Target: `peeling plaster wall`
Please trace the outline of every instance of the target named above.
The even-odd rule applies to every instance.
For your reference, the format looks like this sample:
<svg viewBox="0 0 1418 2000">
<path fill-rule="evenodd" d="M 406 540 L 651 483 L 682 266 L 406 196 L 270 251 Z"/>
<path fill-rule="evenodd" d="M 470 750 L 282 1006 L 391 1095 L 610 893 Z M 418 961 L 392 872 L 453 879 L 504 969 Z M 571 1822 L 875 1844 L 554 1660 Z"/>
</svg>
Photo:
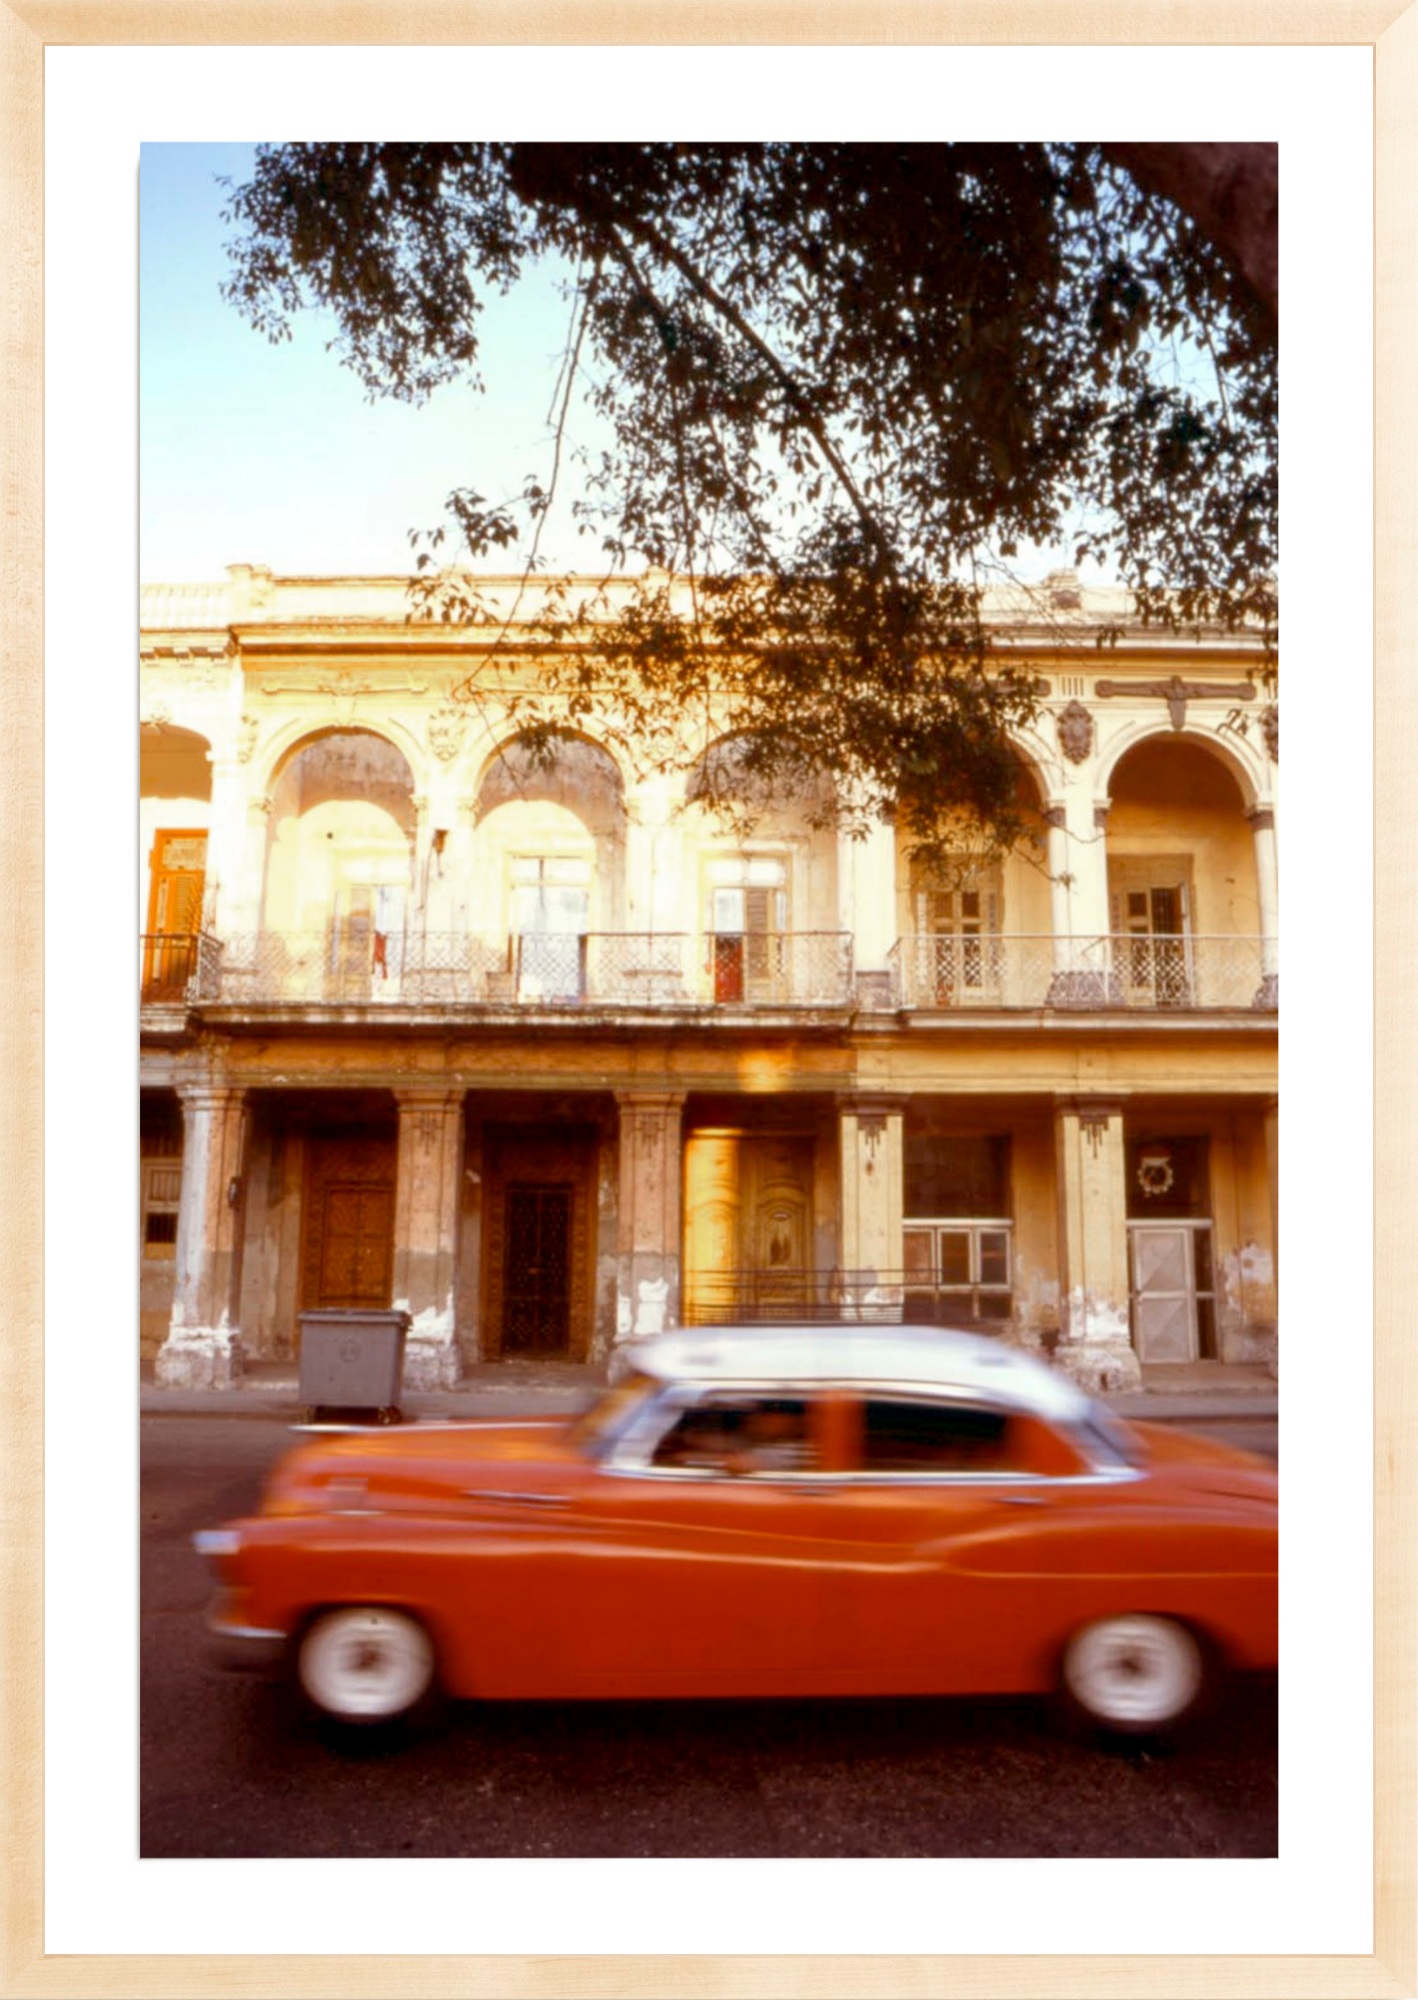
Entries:
<svg viewBox="0 0 1418 2000">
<path fill-rule="evenodd" d="M 1051 1119 L 1040 1119 L 1015 1124 L 1011 1129 L 1011 1167 L 1014 1216 L 1014 1328 L 1028 1345 L 1053 1344 L 1060 1325 L 1054 1139 Z"/>
<path fill-rule="evenodd" d="M 304 1143 L 301 1133 L 286 1131 L 277 1118 L 265 1117 L 255 1123 L 248 1149 L 246 1213 L 247 1236 L 242 1271 L 241 1318 L 244 1345 L 250 1358 L 288 1361 L 296 1352 Z"/>
<path fill-rule="evenodd" d="M 598 1131 L 595 1182 L 597 1211 L 595 1249 L 595 1300 L 589 1357 L 594 1361 L 603 1360 L 616 1340 L 619 1260 L 619 1185 L 618 1148 L 613 1134 L 602 1125 Z"/>
<path fill-rule="evenodd" d="M 483 1121 L 470 1117 L 465 1134 L 460 1203 L 459 1249 L 455 1293 L 458 1349 L 464 1368 L 482 1359 L 482 1284 L 485 1154 Z"/>
</svg>

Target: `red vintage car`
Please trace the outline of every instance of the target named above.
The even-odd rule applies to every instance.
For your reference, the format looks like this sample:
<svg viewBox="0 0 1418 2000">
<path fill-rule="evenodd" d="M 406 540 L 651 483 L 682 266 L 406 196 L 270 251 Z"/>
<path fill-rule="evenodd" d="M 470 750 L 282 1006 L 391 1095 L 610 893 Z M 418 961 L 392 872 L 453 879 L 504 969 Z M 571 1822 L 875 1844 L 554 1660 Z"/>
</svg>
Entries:
<svg viewBox="0 0 1418 2000">
<path fill-rule="evenodd" d="M 618 1381 L 576 1421 L 439 1423 L 326 1437 L 293 1450 L 273 1473 L 259 1514 L 195 1538 L 222 1583 L 210 1625 L 229 1653 L 285 1661 L 315 1707 L 347 1723 L 388 1722 L 440 1691 L 460 1699 L 1018 1693 L 1060 1689 L 1075 1709 L 1114 1732 L 1158 1731 L 1189 1713 L 1217 1669 L 1272 1667 L 1277 1645 L 1277 1477 L 1264 1461 L 1166 1427 L 1126 1424 L 1046 1364 L 988 1339 L 931 1328 L 808 1327 L 676 1332 L 635 1343 Z"/>
</svg>

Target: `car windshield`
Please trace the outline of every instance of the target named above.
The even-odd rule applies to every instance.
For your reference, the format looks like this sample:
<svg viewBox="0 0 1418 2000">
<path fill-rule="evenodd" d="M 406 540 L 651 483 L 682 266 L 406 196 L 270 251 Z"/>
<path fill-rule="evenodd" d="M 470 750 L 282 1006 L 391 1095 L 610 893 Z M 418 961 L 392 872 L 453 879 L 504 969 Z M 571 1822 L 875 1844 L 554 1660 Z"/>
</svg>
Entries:
<svg viewBox="0 0 1418 2000">
<path fill-rule="evenodd" d="M 607 1390 L 591 1408 L 574 1419 L 568 1429 L 568 1436 L 573 1445 L 590 1456 L 601 1456 L 613 1446 L 645 1403 L 661 1386 L 654 1378 L 640 1373 L 633 1373 Z"/>
</svg>

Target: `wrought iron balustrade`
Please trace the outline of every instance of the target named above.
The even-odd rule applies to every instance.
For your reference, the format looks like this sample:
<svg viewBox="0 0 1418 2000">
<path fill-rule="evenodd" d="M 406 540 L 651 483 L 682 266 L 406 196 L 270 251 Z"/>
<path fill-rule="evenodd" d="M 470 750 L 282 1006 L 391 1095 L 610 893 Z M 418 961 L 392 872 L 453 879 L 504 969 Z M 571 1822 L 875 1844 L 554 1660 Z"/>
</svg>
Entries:
<svg viewBox="0 0 1418 2000">
<path fill-rule="evenodd" d="M 363 928 L 328 931 L 246 933 L 226 939 L 217 998 L 227 1004 L 462 1006 L 538 1005 L 640 1008 L 848 1004 L 851 988 L 851 939 L 844 933 L 715 934 L 700 941 L 688 933 L 591 932 L 481 936 L 458 933 L 381 933 Z"/>
<path fill-rule="evenodd" d="M 175 934 L 140 934 L 140 1004 L 147 1006 L 177 1006 L 213 998 L 217 990 L 222 947 L 216 938 L 203 933 Z"/>
<path fill-rule="evenodd" d="M 1117 934 L 1065 939 L 1046 934 L 961 936 L 918 935 L 899 940 L 889 954 L 896 1002 L 905 1008 L 954 1010 L 976 1008 L 1174 1010 L 1241 1009 L 1272 1012 L 1278 1008 L 1278 943 L 1257 937 L 1177 934 Z"/>
<path fill-rule="evenodd" d="M 704 934 L 697 997 L 708 1004 L 739 1006 L 844 1006 L 850 1001 L 853 969 L 852 939 L 850 933 L 829 931 L 718 931 Z"/>
</svg>

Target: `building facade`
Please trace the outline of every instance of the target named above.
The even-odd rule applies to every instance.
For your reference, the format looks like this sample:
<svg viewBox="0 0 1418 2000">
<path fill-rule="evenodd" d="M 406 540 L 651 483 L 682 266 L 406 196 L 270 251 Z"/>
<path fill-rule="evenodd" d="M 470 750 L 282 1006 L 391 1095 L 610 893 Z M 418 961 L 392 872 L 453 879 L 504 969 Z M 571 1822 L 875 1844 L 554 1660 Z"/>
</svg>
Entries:
<svg viewBox="0 0 1418 2000">
<path fill-rule="evenodd" d="M 162 1384 L 222 1387 L 250 1360 L 291 1357 L 303 1310 L 400 1306 L 410 1314 L 405 1383 L 450 1387 L 469 1363 L 535 1355 L 601 1360 L 616 1341 L 679 1323 L 803 1317 L 966 1324 L 1043 1351 L 1093 1387 L 1136 1384 L 1140 1364 L 1278 1362 L 1275 1253 L 1278 1112 L 1277 733 L 1253 642 L 1235 636 L 1183 643 L 1126 627 L 1126 602 L 1064 574 L 991 603 L 1001 648 L 1030 663 L 1047 687 L 1036 722 L 1018 737 L 1022 803 L 1038 837 L 1005 860 L 923 877 L 888 824 L 851 840 L 809 799 L 759 813 L 747 831 L 706 804 L 695 776 L 725 745 L 706 739 L 682 776 L 638 775 L 589 730 L 547 767 L 527 753 L 496 694 L 454 697 L 487 649 L 479 629 L 410 622 L 404 579 L 288 579 L 236 565 L 223 584 L 145 588 L 141 642 L 141 1345 Z"/>
</svg>

